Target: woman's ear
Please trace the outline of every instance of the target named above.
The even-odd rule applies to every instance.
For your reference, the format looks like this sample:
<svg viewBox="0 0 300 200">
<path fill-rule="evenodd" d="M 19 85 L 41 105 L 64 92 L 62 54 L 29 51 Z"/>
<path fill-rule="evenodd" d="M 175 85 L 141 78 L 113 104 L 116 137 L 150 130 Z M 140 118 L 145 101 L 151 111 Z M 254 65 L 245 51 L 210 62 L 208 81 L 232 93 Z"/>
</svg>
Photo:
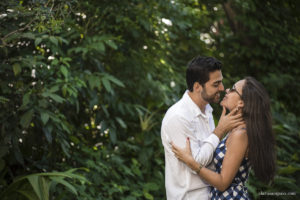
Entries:
<svg viewBox="0 0 300 200">
<path fill-rule="evenodd" d="M 244 106 L 244 101 L 240 100 L 239 99 L 237 106 L 239 108 L 243 108 Z"/>
</svg>

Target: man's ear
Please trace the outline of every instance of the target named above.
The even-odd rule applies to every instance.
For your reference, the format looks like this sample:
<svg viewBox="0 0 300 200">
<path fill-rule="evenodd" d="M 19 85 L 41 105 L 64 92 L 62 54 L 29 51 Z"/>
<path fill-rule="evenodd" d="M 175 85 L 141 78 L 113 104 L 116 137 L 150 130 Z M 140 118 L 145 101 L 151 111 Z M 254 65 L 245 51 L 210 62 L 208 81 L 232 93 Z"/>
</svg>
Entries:
<svg viewBox="0 0 300 200">
<path fill-rule="evenodd" d="M 200 82 L 195 82 L 193 86 L 193 91 L 198 92 L 202 92 L 203 88 L 201 84 L 198 83 Z"/>
</svg>

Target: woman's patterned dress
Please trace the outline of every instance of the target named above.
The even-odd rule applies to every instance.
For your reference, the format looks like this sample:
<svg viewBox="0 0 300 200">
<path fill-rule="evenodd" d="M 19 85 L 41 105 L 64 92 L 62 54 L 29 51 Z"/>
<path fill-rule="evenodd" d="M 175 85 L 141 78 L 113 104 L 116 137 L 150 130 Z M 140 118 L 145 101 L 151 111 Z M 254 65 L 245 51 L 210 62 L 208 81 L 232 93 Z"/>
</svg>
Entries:
<svg viewBox="0 0 300 200">
<path fill-rule="evenodd" d="M 211 187 L 211 199 L 214 200 L 237 200 L 235 199 L 243 200 L 247 200 L 249 199 L 247 187 L 245 186 L 245 182 L 247 181 L 250 168 L 249 163 L 247 158 L 244 158 L 238 170 L 238 171 L 231 184 L 224 192 L 222 192 L 213 187 Z M 223 160 L 227 149 L 225 145 L 228 137 L 228 134 L 219 144 L 216 149 L 214 153 L 214 161 L 216 169 L 216 172 L 220 174 L 221 172 Z"/>
</svg>

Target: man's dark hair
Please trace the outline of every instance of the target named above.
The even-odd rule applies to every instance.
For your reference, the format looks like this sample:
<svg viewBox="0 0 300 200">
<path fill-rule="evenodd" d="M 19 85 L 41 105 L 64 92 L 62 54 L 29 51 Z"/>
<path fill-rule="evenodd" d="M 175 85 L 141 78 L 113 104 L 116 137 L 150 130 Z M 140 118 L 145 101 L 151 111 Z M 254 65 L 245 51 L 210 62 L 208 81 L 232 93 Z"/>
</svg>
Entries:
<svg viewBox="0 0 300 200">
<path fill-rule="evenodd" d="M 217 70 L 221 70 L 222 64 L 220 61 L 212 57 L 204 57 L 198 56 L 194 58 L 189 62 L 188 67 L 186 71 L 186 81 L 188 89 L 192 92 L 194 83 L 197 82 L 203 86 L 208 80 L 209 82 L 209 73 Z"/>
</svg>

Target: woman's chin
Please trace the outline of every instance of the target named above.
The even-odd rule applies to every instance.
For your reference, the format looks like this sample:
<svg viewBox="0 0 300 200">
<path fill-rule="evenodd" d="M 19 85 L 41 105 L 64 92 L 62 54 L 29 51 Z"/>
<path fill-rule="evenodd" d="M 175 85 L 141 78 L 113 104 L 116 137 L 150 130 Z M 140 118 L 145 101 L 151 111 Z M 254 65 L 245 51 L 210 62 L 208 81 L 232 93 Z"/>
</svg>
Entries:
<svg viewBox="0 0 300 200">
<path fill-rule="evenodd" d="M 231 111 L 231 109 L 229 109 L 227 105 L 226 106 L 226 102 L 225 104 L 222 100 L 220 103 L 220 106 L 225 107 L 228 113 L 228 111 Z"/>
</svg>

